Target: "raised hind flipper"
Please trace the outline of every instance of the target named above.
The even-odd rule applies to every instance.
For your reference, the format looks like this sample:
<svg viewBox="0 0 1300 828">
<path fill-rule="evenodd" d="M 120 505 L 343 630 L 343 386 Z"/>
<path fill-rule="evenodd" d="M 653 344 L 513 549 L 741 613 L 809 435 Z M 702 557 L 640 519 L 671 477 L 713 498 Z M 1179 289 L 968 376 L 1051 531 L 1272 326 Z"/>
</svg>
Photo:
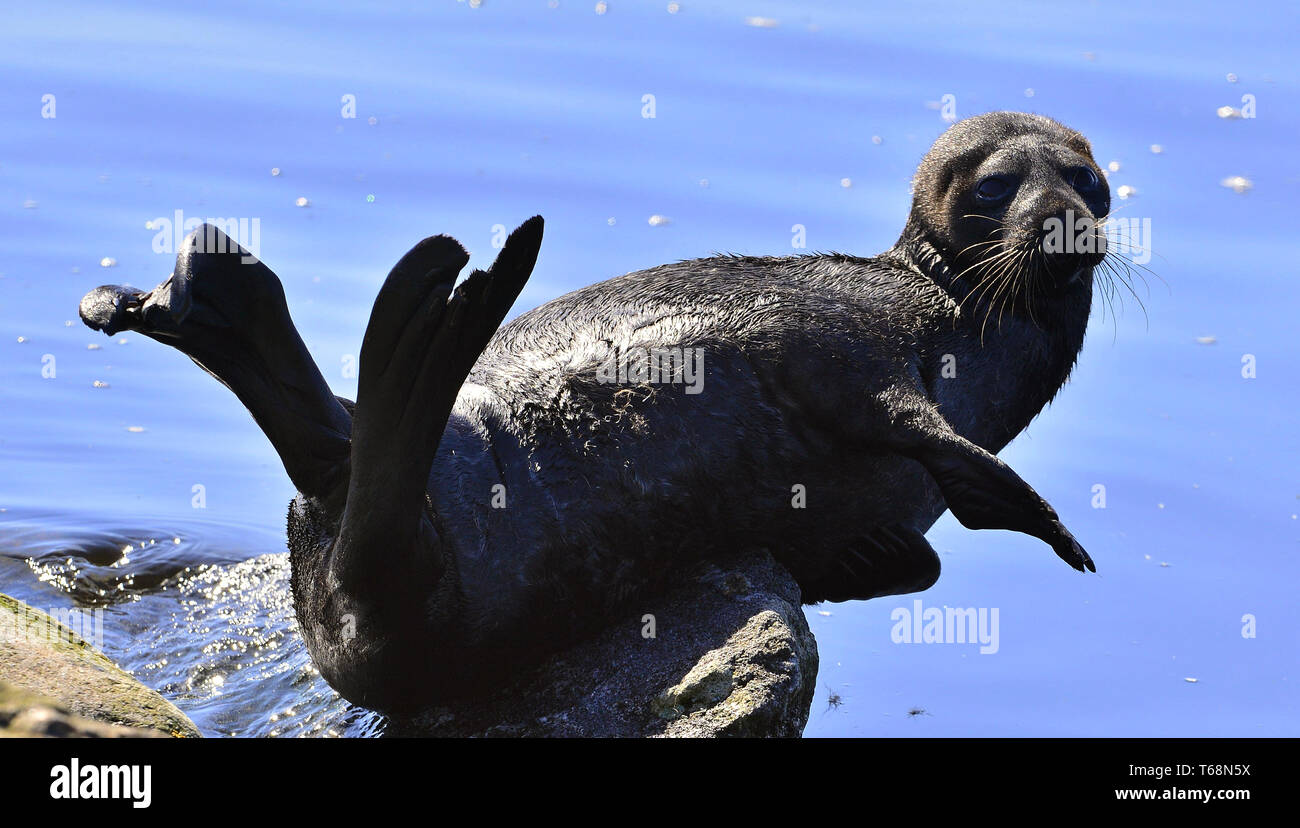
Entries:
<svg viewBox="0 0 1300 828">
<path fill-rule="evenodd" d="M 456 241 L 442 235 L 421 241 L 393 268 L 376 300 L 361 349 L 358 395 L 353 424 L 350 485 L 332 567 L 344 588 L 379 594 L 381 581 L 422 582 L 423 590 L 442 573 L 442 563 L 429 548 L 437 542 L 426 506 L 426 487 L 434 456 L 461 385 L 531 274 L 541 243 L 543 221 L 535 216 L 511 233 L 496 261 L 487 271 L 476 271 L 453 290 L 454 280 L 469 256 Z"/>
<path fill-rule="evenodd" d="M 121 286 L 100 286 L 83 297 L 79 312 L 86 325 L 111 335 L 132 329 L 181 351 L 237 394 L 272 443 L 298 491 L 323 501 L 341 497 L 346 479 L 351 417 L 331 392 L 293 325 L 279 280 L 272 271 L 213 225 L 203 225 L 185 237 L 171 277 L 149 292 Z"/>
</svg>

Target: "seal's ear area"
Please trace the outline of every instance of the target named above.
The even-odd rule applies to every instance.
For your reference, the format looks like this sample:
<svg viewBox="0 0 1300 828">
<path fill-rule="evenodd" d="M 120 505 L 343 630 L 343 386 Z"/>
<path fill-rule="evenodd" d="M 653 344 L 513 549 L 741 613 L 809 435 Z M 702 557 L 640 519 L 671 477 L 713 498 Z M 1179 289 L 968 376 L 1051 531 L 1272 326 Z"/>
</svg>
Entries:
<svg viewBox="0 0 1300 828">
<path fill-rule="evenodd" d="M 1083 134 L 1047 116 L 1023 113 L 1005 112 L 996 114 L 1009 116 L 1007 121 L 1008 137 L 1025 134 L 1040 134 L 1065 146 L 1095 163 L 1090 143 Z"/>
</svg>

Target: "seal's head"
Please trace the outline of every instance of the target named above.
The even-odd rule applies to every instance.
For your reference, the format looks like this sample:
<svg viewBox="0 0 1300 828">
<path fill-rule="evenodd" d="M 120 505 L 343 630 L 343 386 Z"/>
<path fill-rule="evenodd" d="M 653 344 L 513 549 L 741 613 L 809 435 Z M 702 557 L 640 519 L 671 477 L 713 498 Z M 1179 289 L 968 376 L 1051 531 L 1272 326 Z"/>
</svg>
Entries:
<svg viewBox="0 0 1300 828">
<path fill-rule="evenodd" d="M 1010 309 L 1040 306 L 1071 290 L 1091 289 L 1091 269 L 1105 257 L 1105 236 L 1101 223 L 1111 209 L 1109 187 L 1084 136 L 1045 116 L 1011 112 L 994 112 L 959 121 L 940 137 L 922 161 L 914 180 L 912 213 L 900 244 L 921 243 L 942 257 L 944 287 L 957 296 L 1007 297 L 1002 302 Z"/>
</svg>

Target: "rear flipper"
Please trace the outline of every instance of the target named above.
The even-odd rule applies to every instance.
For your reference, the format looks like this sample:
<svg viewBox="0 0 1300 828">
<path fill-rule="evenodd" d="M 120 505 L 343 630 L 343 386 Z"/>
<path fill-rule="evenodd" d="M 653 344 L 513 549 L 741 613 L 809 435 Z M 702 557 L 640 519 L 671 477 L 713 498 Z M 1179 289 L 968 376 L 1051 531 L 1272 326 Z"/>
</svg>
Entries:
<svg viewBox="0 0 1300 828">
<path fill-rule="evenodd" d="M 351 417 L 330 391 L 292 323 L 279 280 L 272 271 L 213 225 L 203 225 L 185 237 L 172 276 L 147 293 L 124 286 L 100 286 L 83 297 L 79 309 L 85 325 L 111 335 L 131 329 L 178 349 L 236 393 L 273 444 L 295 486 L 304 494 L 324 500 L 341 498 L 346 480 Z"/>
<path fill-rule="evenodd" d="M 469 258 L 459 243 L 444 235 L 425 239 L 402 258 L 389 275 L 376 300 L 361 349 L 358 395 L 354 413 L 349 490 L 331 567 L 344 587 L 359 592 L 383 592 L 376 580 L 401 581 L 403 586 L 441 576 L 442 561 L 411 561 L 412 550 L 428 546 L 434 531 L 426 506 L 428 479 L 434 456 L 461 385 L 531 274 L 541 244 L 543 221 L 537 215 L 512 232 L 489 271 L 476 271 L 453 290 L 454 280 Z"/>
<path fill-rule="evenodd" d="M 801 584 L 803 602 L 866 600 L 882 596 L 912 593 L 928 589 L 940 575 L 940 560 L 921 532 L 911 527 L 896 524 L 876 528 L 851 541 L 836 553 L 819 576 L 810 582 Z"/>
</svg>

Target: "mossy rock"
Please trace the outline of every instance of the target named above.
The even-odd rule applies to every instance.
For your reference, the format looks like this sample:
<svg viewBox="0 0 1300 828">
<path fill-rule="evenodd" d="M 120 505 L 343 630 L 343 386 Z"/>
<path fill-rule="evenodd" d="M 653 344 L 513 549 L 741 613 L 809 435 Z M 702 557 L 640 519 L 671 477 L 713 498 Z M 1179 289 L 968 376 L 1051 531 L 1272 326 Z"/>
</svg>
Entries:
<svg viewBox="0 0 1300 828">
<path fill-rule="evenodd" d="M 178 737 L 199 737 L 199 730 L 177 707 L 127 673 L 70 628 L 49 615 L 9 596 L 0 594 L 0 683 L 7 685 L 5 697 L 10 721 L 20 717 L 17 700 L 24 692 L 32 703 L 44 705 L 54 711 L 111 725 L 152 730 Z"/>
</svg>

